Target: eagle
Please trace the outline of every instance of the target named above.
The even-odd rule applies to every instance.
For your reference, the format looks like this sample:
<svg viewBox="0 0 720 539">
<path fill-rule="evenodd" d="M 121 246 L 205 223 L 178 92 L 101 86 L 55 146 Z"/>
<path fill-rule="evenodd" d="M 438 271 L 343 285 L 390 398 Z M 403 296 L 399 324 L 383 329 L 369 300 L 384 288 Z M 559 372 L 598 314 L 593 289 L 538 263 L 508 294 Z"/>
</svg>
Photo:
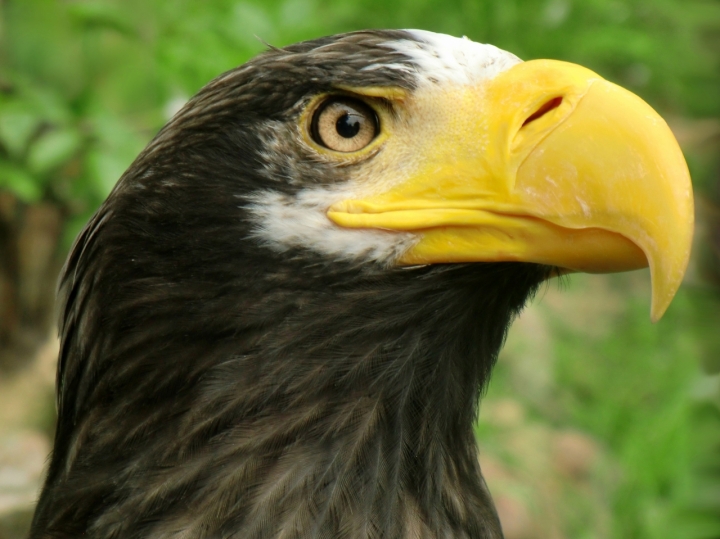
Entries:
<svg viewBox="0 0 720 539">
<path fill-rule="evenodd" d="M 500 539 L 503 532 L 482 474 L 473 429 L 480 398 L 511 322 L 544 281 L 564 273 L 625 271 L 649 266 L 652 279 L 652 319 L 661 317 L 679 286 L 688 262 L 693 226 L 692 190 L 685 160 L 667 124 L 640 98 L 579 65 L 553 60 L 523 61 L 493 46 L 420 30 L 371 30 L 326 37 L 267 51 L 205 85 L 166 125 L 135 160 L 76 240 L 61 276 L 59 322 L 61 341 L 57 377 L 57 427 L 47 475 L 32 522 L 30 539 L 331 539 Z"/>
</svg>

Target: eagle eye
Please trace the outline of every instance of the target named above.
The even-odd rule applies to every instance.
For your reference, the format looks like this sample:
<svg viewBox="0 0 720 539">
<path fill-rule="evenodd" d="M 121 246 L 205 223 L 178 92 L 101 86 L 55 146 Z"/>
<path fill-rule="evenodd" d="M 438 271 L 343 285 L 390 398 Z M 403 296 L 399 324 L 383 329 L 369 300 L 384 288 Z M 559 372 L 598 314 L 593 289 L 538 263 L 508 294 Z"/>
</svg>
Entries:
<svg viewBox="0 0 720 539">
<path fill-rule="evenodd" d="M 336 97 L 327 98 L 314 112 L 311 123 L 311 135 L 315 142 L 331 150 L 347 153 L 360 150 L 368 145 L 379 133 L 379 123 L 377 115 L 373 109 L 361 100 L 348 97 Z"/>
</svg>

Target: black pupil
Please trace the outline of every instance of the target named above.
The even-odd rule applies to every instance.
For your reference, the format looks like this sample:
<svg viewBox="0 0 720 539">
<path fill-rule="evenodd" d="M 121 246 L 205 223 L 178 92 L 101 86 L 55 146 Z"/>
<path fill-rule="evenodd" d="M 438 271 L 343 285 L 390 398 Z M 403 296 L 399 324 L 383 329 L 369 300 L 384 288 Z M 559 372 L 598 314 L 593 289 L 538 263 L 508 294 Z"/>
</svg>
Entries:
<svg viewBox="0 0 720 539">
<path fill-rule="evenodd" d="M 348 139 L 356 136 L 360 130 L 361 125 L 361 121 L 359 116 L 347 112 L 338 118 L 336 125 L 336 129 L 338 134 L 343 137 Z"/>
</svg>

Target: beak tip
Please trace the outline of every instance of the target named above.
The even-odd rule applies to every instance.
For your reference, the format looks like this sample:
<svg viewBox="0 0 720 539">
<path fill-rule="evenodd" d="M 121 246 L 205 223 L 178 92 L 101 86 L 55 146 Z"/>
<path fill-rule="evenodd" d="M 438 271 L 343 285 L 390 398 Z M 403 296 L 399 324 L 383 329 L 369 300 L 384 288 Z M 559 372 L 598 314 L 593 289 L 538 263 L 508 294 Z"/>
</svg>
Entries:
<svg viewBox="0 0 720 539">
<path fill-rule="evenodd" d="M 652 298 L 650 312 L 650 319 L 653 324 L 658 322 L 663 316 L 667 310 L 677 290 L 670 293 L 661 294 L 653 282 Z"/>
<path fill-rule="evenodd" d="M 651 310 L 650 319 L 653 324 L 657 323 L 663 315 L 664 313 L 664 309 L 656 309 L 652 307 L 651 306 Z"/>
<path fill-rule="evenodd" d="M 664 315 L 676 294 L 682 281 L 682 276 L 673 282 L 664 282 L 656 283 L 653 275 L 651 308 L 650 317 L 652 323 L 657 323 Z"/>
</svg>

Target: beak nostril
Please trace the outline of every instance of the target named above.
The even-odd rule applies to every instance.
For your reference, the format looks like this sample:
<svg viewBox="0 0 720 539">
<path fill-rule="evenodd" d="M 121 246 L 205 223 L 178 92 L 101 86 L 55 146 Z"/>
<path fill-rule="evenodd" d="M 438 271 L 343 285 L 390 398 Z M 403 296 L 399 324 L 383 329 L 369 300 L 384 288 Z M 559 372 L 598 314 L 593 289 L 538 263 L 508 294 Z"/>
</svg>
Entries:
<svg viewBox="0 0 720 539">
<path fill-rule="evenodd" d="M 556 97 L 551 99 L 546 102 L 535 112 L 526 119 L 522 127 L 524 127 L 530 123 L 540 118 L 551 111 L 559 107 L 563 101 L 563 97 Z"/>
</svg>

